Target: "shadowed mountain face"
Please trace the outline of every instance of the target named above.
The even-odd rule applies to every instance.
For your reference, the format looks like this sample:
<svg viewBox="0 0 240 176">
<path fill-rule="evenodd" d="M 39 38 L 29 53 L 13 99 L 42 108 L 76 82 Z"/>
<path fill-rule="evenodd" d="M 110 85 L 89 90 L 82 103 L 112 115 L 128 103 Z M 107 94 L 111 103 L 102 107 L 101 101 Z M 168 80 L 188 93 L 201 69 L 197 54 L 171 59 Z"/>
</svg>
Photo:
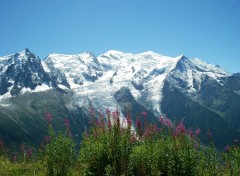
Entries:
<svg viewBox="0 0 240 176">
<path fill-rule="evenodd" d="M 67 93 L 64 94 L 60 92 L 52 90 L 40 92 L 27 93 L 13 97 L 4 102 L 4 103 L 0 108 L 0 115 L 1 119 L 0 126 L 0 135 L 4 140 L 8 144 L 13 144 L 25 142 L 38 146 L 44 142 L 44 136 L 47 135 L 48 129 L 48 124 L 45 117 L 46 113 L 51 113 L 53 118 L 52 122 L 54 129 L 65 131 L 64 122 L 66 118 L 70 121 L 74 138 L 79 139 L 82 137 L 77 135 L 85 130 L 85 128 L 89 126 L 88 112 L 88 110 L 84 108 L 74 106 L 72 99 L 71 94 Z M 69 107 L 71 104 L 71 108 Z"/>
<path fill-rule="evenodd" d="M 69 118 L 71 123 L 74 136 L 79 139 L 82 131 L 89 126 L 89 110 L 90 104 L 97 112 L 105 112 L 106 107 L 112 110 L 118 109 L 123 120 L 130 111 L 134 121 L 145 111 L 148 115 L 148 121 L 159 124 L 158 119 L 159 115 L 166 115 L 175 123 L 184 122 L 189 129 L 201 128 L 201 137 L 205 143 L 208 139 L 205 133 L 210 130 L 218 147 L 222 148 L 236 139 L 240 138 L 239 132 L 240 128 L 240 74 L 231 74 L 222 68 L 206 63 L 199 59 L 189 59 L 184 56 L 173 58 L 161 55 L 150 51 L 138 54 L 125 53 L 111 50 L 97 57 L 90 53 L 85 53 L 73 55 L 51 54 L 42 61 L 27 49 L 19 53 L 0 57 L 0 115 L 1 119 L 0 126 L 0 135 L 9 142 L 27 142 L 35 144 L 41 143 L 44 136 L 47 132 L 47 124 L 45 118 L 47 112 L 53 114 L 53 124 L 56 129 L 64 130 L 64 118 Z"/>
</svg>

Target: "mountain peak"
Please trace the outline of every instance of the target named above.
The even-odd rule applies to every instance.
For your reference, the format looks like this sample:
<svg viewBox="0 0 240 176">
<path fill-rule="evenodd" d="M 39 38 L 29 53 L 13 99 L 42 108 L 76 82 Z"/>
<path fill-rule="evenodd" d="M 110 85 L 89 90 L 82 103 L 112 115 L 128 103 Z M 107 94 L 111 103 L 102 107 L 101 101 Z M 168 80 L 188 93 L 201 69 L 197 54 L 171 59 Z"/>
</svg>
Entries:
<svg viewBox="0 0 240 176">
<path fill-rule="evenodd" d="M 140 55 L 153 55 L 162 56 L 162 55 L 153 51 L 147 51 L 139 54 Z"/>
<path fill-rule="evenodd" d="M 26 48 L 18 54 L 23 55 L 29 55 L 31 53 L 29 49 L 27 48 Z"/>
<path fill-rule="evenodd" d="M 97 57 L 91 52 L 82 52 L 84 53 L 80 54 L 79 55 L 91 57 Z"/>
<path fill-rule="evenodd" d="M 189 58 L 187 57 L 183 54 L 177 57 L 178 58 L 180 59 L 178 60 L 184 60 Z"/>
<path fill-rule="evenodd" d="M 27 53 L 30 53 L 30 50 L 27 48 L 26 47 L 24 51 Z"/>
<path fill-rule="evenodd" d="M 15 54 L 15 58 L 17 58 L 19 60 L 26 60 L 30 57 L 31 58 L 37 58 L 33 53 L 32 54 L 28 48 L 25 48 L 24 50 L 20 52 Z"/>
<path fill-rule="evenodd" d="M 117 50 L 110 50 L 105 53 L 101 55 L 119 55 L 128 54 Z"/>
</svg>

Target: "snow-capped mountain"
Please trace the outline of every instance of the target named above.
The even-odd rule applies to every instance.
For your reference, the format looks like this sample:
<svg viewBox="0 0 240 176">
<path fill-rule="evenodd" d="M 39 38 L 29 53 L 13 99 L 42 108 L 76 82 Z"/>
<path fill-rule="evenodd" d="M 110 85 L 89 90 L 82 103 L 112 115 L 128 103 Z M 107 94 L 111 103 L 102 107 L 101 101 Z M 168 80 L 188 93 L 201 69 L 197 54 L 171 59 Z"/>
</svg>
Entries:
<svg viewBox="0 0 240 176">
<path fill-rule="evenodd" d="M 65 76 L 58 74 L 56 80 L 52 74 L 47 72 L 47 68 L 45 71 L 43 62 L 26 48 L 24 51 L 4 57 L 0 57 L 0 74 L 1 72 L 0 79 L 0 95 L 5 95 L 5 94 L 13 96 L 19 95 L 19 93 L 23 93 L 26 91 L 41 91 L 58 88 L 58 85 L 62 84 L 69 88 L 69 86 L 67 82 Z"/>
<path fill-rule="evenodd" d="M 102 70 L 97 58 L 92 54 L 90 53 L 82 53 L 84 54 L 74 55 L 53 54 L 51 54 L 43 61 L 49 66 L 50 70 L 54 68 L 65 74 L 67 80 L 71 86 L 71 88 L 75 88 L 76 86 L 81 85 L 85 82 L 93 82 L 103 75 Z"/>
<path fill-rule="evenodd" d="M 231 74 L 222 68 L 216 65 L 209 64 L 197 58 L 190 59 L 183 55 L 174 58 L 158 54 L 150 51 L 138 54 L 127 53 L 111 50 L 97 57 L 94 54 L 86 52 L 81 54 L 72 55 L 56 54 L 50 54 L 42 61 L 27 49 L 19 53 L 7 56 L 0 57 L 0 107 L 6 107 L 6 101 L 11 103 L 14 98 L 25 96 L 31 97 L 31 94 L 54 92 L 54 96 L 63 99 L 64 108 L 70 112 L 75 112 L 76 108 L 80 114 L 86 114 L 90 104 L 99 112 L 103 112 L 107 107 L 112 110 L 119 109 L 123 118 L 126 113 L 126 109 L 131 109 L 133 116 L 137 116 L 143 110 L 149 112 L 151 121 L 157 121 L 158 116 L 164 113 L 177 122 L 183 120 L 187 126 L 192 128 L 201 127 L 206 130 L 212 127 L 217 130 L 212 133 L 218 136 L 223 136 L 230 139 L 237 136 L 240 128 L 240 121 L 237 114 L 240 110 L 240 81 L 239 76 Z M 234 134 L 231 138 L 225 133 L 218 133 L 224 123 L 226 131 Z M 199 112 L 193 110 L 196 108 L 201 109 Z M 234 97 L 234 102 L 229 97 Z M 39 99 L 34 101 L 44 101 Z M 219 124 L 214 122 L 219 120 Z M 195 117 L 190 118 L 193 114 Z"/>
<path fill-rule="evenodd" d="M 154 112 L 156 116 L 162 114 L 161 110 L 162 90 L 165 80 L 167 80 L 183 91 L 189 93 L 196 93 L 200 88 L 201 83 L 205 76 L 208 76 L 216 80 L 221 83 L 221 78 L 231 76 L 228 72 L 223 69 L 213 65 L 208 64 L 198 59 L 189 59 L 184 56 L 173 58 L 160 55 L 151 51 L 139 54 L 124 53 L 111 50 L 97 57 L 90 53 L 85 53 L 77 55 L 64 55 L 54 54 L 50 55 L 45 59 L 45 63 L 59 70 L 65 74 L 80 107 L 88 99 L 92 101 L 95 107 L 101 110 L 105 109 L 107 107 L 111 107 L 111 109 L 116 109 L 117 103 L 113 95 L 116 91 L 122 87 L 126 87 L 130 89 L 132 96 L 146 108 Z"/>
</svg>

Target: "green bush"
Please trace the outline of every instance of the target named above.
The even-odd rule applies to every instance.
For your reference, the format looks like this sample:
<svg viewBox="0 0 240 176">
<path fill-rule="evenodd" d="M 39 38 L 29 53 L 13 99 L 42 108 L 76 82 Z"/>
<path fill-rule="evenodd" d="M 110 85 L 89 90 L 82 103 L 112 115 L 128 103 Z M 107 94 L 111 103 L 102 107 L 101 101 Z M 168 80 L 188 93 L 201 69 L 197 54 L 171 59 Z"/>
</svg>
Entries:
<svg viewBox="0 0 240 176">
<path fill-rule="evenodd" d="M 75 145 L 72 139 L 68 137 L 67 137 L 60 133 L 57 136 L 53 138 L 49 144 L 47 144 L 46 149 L 46 155 L 47 171 L 47 175 L 52 176 L 56 175 L 57 176 L 63 176 L 67 175 L 73 164 L 75 160 Z"/>
<path fill-rule="evenodd" d="M 66 133 L 64 136 L 61 132 L 57 135 L 55 135 L 55 133 L 51 124 L 51 118 L 49 114 L 48 113 L 49 133 L 49 138 L 50 142 L 46 145 L 45 151 L 45 155 L 47 167 L 47 175 L 50 176 L 64 176 L 68 175 L 76 159 L 75 158 L 75 146 L 74 142 L 71 137 L 70 126 L 68 119 L 65 119 L 64 124 L 65 122 L 66 129 Z"/>
<path fill-rule="evenodd" d="M 131 118 L 128 114 L 125 122 L 120 122 L 119 112 L 115 111 L 111 115 L 109 110 L 107 110 L 107 123 L 101 114 L 91 129 L 83 134 L 78 160 L 76 155 L 75 144 L 71 137 L 70 124 L 68 120 L 64 121 L 66 128 L 65 134 L 55 132 L 51 124 L 51 116 L 48 114 L 47 118 L 49 126 L 49 135 L 46 139 L 46 144 L 41 151 L 32 158 L 32 150 L 25 150 L 24 146 L 20 147 L 22 152 L 14 152 L 4 147 L 3 141 L 0 141 L 0 176 L 34 175 L 65 176 L 69 175 L 78 176 L 84 175 L 111 176 L 156 176 L 160 175 L 169 176 L 214 176 L 236 176 L 240 175 L 240 148 L 237 140 L 235 146 L 226 146 L 225 151 L 217 151 L 209 135 L 210 146 L 205 146 L 201 145 L 198 137 L 200 130 L 198 129 L 194 132 L 185 128 L 182 122 L 175 127 L 170 120 L 166 118 L 160 118 L 161 128 L 158 128 L 156 125 L 147 123 L 147 114 L 144 112 L 144 119 L 137 118 L 136 124 L 132 124 Z M 208 131 L 208 135 L 212 134 Z"/>
<path fill-rule="evenodd" d="M 131 143 L 130 139 L 131 135 L 131 131 L 130 126 L 126 129 L 120 127 L 120 120 L 117 111 L 113 120 L 113 125 L 111 122 L 110 115 L 108 115 L 108 126 L 105 125 L 102 116 L 100 117 L 95 126 L 91 129 L 90 133 L 85 133 L 80 151 L 80 155 L 79 159 L 83 169 L 82 172 L 87 175 L 120 175 L 124 173 L 128 169 L 129 161 L 129 154 L 131 151 Z"/>
</svg>

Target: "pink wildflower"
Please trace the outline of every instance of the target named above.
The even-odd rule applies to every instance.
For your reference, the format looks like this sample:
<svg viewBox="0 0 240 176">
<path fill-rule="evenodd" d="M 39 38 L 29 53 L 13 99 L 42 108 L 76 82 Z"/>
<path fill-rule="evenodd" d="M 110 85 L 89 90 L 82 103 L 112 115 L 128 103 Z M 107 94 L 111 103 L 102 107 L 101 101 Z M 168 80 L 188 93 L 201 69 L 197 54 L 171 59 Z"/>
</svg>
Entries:
<svg viewBox="0 0 240 176">
<path fill-rule="evenodd" d="M 138 135 L 141 136 L 142 136 L 142 127 L 140 119 L 138 118 L 136 123 Z"/>
<path fill-rule="evenodd" d="M 171 120 L 167 118 L 164 118 L 162 115 L 161 117 L 160 115 L 159 120 L 161 124 L 161 125 L 166 126 L 169 128 L 172 128 L 173 126 Z"/>
<path fill-rule="evenodd" d="M 51 140 L 51 139 L 47 134 L 44 138 L 45 143 L 49 143 Z"/>
<path fill-rule="evenodd" d="M 96 122 L 96 126 L 100 127 L 101 123 L 98 119 Z"/>
<path fill-rule="evenodd" d="M 115 119 L 117 116 L 116 112 L 114 110 L 112 113 L 112 117 Z"/>
<path fill-rule="evenodd" d="M 191 139 L 194 139 L 194 134 L 191 128 L 189 131 L 189 135 Z"/>
<path fill-rule="evenodd" d="M 64 121 L 64 124 L 66 128 L 70 128 L 70 124 L 69 119 L 66 118 Z"/>
<path fill-rule="evenodd" d="M 196 135 L 198 136 L 200 133 L 200 129 L 198 127 L 195 132 Z"/>
<path fill-rule="evenodd" d="M 161 117 L 160 115 L 159 120 L 162 126 L 163 124 L 164 126 L 164 119 L 162 115 Z"/>
<path fill-rule="evenodd" d="M 168 128 L 172 128 L 173 126 L 171 120 L 167 118 L 165 118 L 164 121 L 164 125 L 168 127 Z"/>
<path fill-rule="evenodd" d="M 99 117 L 100 120 L 103 121 L 104 121 L 104 117 L 102 112 L 100 112 Z"/>
<path fill-rule="evenodd" d="M 231 147 L 227 145 L 225 148 L 225 151 L 228 152 L 230 151 Z"/>
<path fill-rule="evenodd" d="M 94 109 L 91 104 L 90 107 L 89 111 L 90 115 L 94 117 L 95 115 Z"/>
<path fill-rule="evenodd" d="M 130 126 L 132 125 L 132 120 L 130 115 L 127 115 L 127 125 Z"/>
<path fill-rule="evenodd" d="M 109 115 L 110 115 L 111 112 L 110 112 L 109 108 L 106 108 L 106 114 Z"/>
<path fill-rule="evenodd" d="M 160 130 L 155 123 L 152 127 L 152 131 L 156 133 L 160 131 Z"/>
<path fill-rule="evenodd" d="M 28 158 L 31 158 L 32 156 L 32 149 L 30 148 L 28 148 L 27 153 Z"/>
<path fill-rule="evenodd" d="M 151 132 L 152 133 L 150 128 L 148 127 L 146 127 L 144 133 L 144 137 L 147 138 L 151 136 Z"/>
<path fill-rule="evenodd" d="M 108 118 L 108 125 L 107 123 L 108 127 L 109 128 L 113 127 L 112 126 L 110 118 Z"/>
<path fill-rule="evenodd" d="M 176 132 L 177 136 L 179 134 L 185 134 L 186 133 L 186 129 L 183 123 L 184 122 L 182 122 L 178 124 L 176 128 Z"/>
<path fill-rule="evenodd" d="M 147 112 L 143 111 L 145 112 L 142 112 L 142 115 L 145 119 L 147 116 Z"/>
<path fill-rule="evenodd" d="M 51 123 L 52 119 L 52 115 L 49 113 L 47 113 L 45 117 L 45 118 L 49 124 Z"/>
</svg>

